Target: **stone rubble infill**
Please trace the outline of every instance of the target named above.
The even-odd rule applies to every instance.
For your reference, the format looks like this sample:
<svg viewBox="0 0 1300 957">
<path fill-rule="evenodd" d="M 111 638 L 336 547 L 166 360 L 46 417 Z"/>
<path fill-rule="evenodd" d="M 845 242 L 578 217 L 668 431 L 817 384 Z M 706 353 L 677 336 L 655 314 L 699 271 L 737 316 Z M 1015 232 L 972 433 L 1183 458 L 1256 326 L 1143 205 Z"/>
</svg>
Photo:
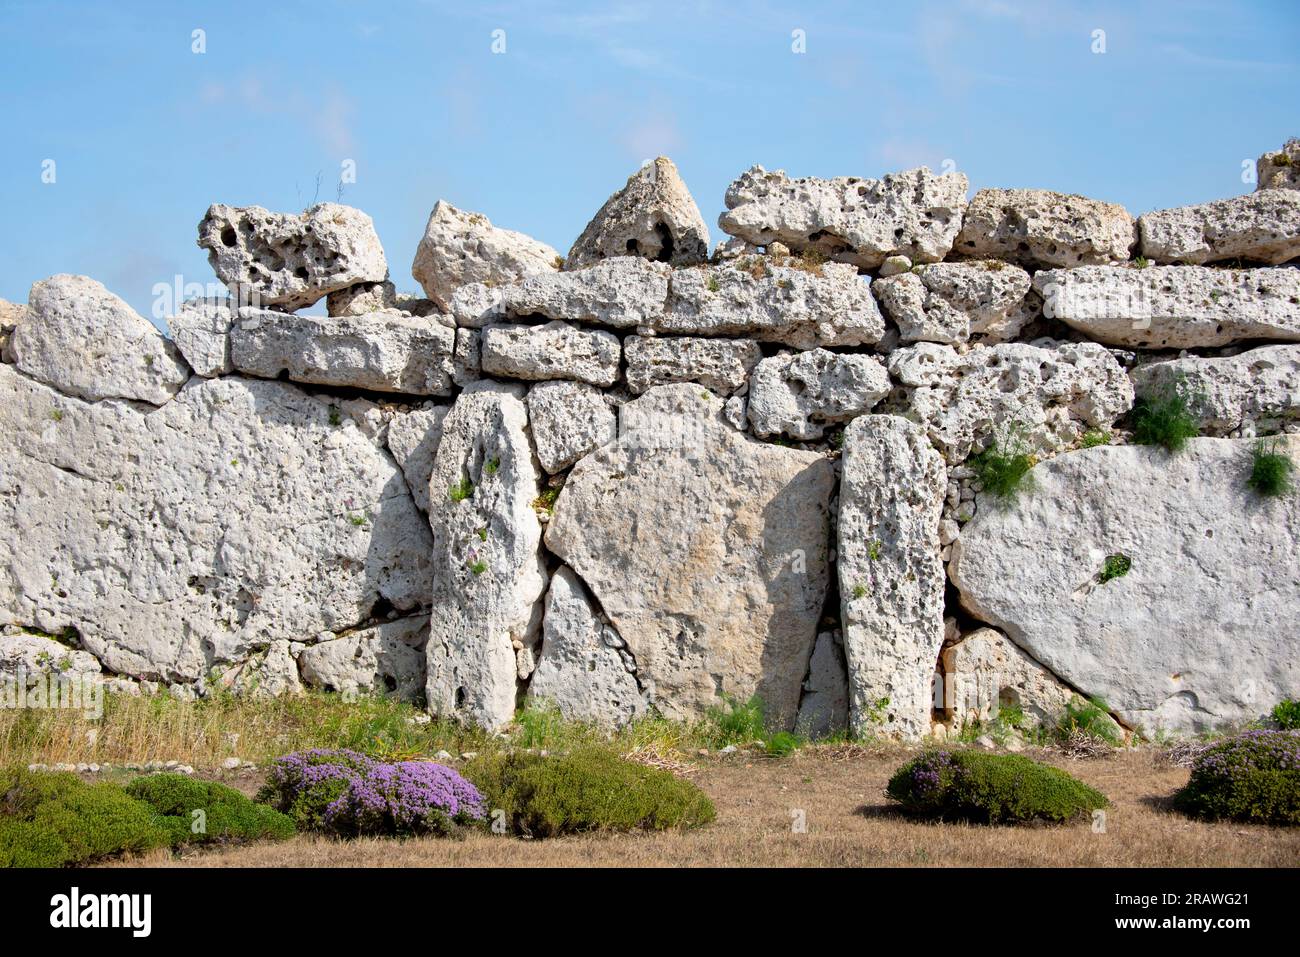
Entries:
<svg viewBox="0 0 1300 957">
<path fill-rule="evenodd" d="M 488 375 L 532 381 L 559 379 L 569 379 L 600 386 L 611 386 L 618 379 L 622 349 L 618 337 L 607 331 L 582 329 L 557 320 L 538 326 L 516 325 L 491 325 L 482 330 L 480 363 L 482 371 Z"/>
<path fill-rule="evenodd" d="M 951 250 L 966 207 L 967 177 L 959 173 L 935 174 L 923 167 L 885 176 L 878 180 L 853 177 L 789 179 L 783 170 L 769 171 L 755 165 L 730 184 L 725 196 L 726 211 L 718 219 L 723 231 L 759 247 L 780 242 L 796 253 L 813 251 L 829 259 L 875 270 L 890 256 L 902 254 L 917 262 L 938 262 Z"/>
<path fill-rule="evenodd" d="M 100 284 L 90 278 L 63 274 L 33 284 L 28 309 L 13 332 L 7 348 L 8 357 L 19 371 L 68 395 L 91 401 L 126 398 L 159 406 L 171 400 L 189 378 L 190 369 L 177 348 L 150 323 Z"/>
<path fill-rule="evenodd" d="M 950 344 L 964 343 L 975 336 L 989 343 L 1013 339 L 1032 316 L 1024 301 L 1031 287 L 1030 275 L 1024 270 L 997 260 L 985 260 L 969 263 L 938 263 L 875 281 L 872 288 L 886 315 L 898 325 L 901 342 L 929 341 Z"/>
<path fill-rule="evenodd" d="M 826 425 L 844 422 L 872 408 L 891 391 L 890 378 L 884 367 L 874 356 L 835 353 L 817 349 L 795 354 L 787 354 L 764 359 L 757 365 L 752 378 L 748 400 L 748 418 L 755 434 L 764 437 L 781 434 L 800 441 L 821 438 Z"/>
<path fill-rule="evenodd" d="M 1300 189 L 1300 138 L 1293 138 L 1288 140 L 1280 150 L 1268 152 L 1262 155 L 1256 163 L 1257 179 L 1256 190 L 1276 188 Z"/>
<path fill-rule="evenodd" d="M 433 319 L 413 317 L 396 311 L 370 313 L 359 316 L 332 317 L 280 314 L 265 311 L 236 319 L 230 329 L 230 364 L 239 372 L 263 378 L 277 378 L 283 375 L 293 381 L 326 386 L 346 386 L 394 393 L 445 396 L 452 392 L 452 360 L 457 330 Z"/>
<path fill-rule="evenodd" d="M 1095 340 L 1111 345 L 1150 348 L 1195 348 L 1227 345 L 1254 339 L 1300 341 L 1300 268 L 1227 269 L 1191 266 L 1149 266 L 1141 269 L 1093 267 L 1039 272 L 1034 278 L 1034 286 L 1043 298 L 1044 314 L 1061 320 Z"/>
<path fill-rule="evenodd" d="M 1300 192 L 1293 189 L 1266 189 L 1252 193 L 1202 204 L 1147 213 L 1139 219 L 1142 255 L 1158 263 L 1178 263 L 1196 265 L 1232 259 L 1238 259 L 1276 265 L 1300 257 Z"/>
<path fill-rule="evenodd" d="M 1118 719 L 1149 736 L 1192 733 L 1254 720 L 1300 688 L 1300 659 L 1295 655 L 1293 630 L 1278 623 L 1300 621 L 1300 591 L 1295 587 L 1295 549 L 1300 520 L 1300 495 L 1265 501 L 1244 487 L 1254 442 L 1194 437 L 1178 455 L 1143 446 L 1110 446 L 1068 452 L 1034 468 L 1036 489 L 1003 508 L 981 508 L 955 544 L 948 572 L 966 611 L 994 625 L 1064 682 L 1104 699 Z M 1107 556 L 1124 555 L 1132 564 L 1127 574 L 1100 582 Z M 1300 451 L 1300 435 L 1281 438 L 1281 449 L 1295 459 Z"/>
<path fill-rule="evenodd" d="M 953 248 L 954 255 L 975 259 L 1001 259 L 1029 268 L 1075 267 L 1127 261 L 1137 238 L 1135 220 L 1121 205 L 1040 189 L 981 189 L 971 201 Z"/>
<path fill-rule="evenodd" d="M 888 358 L 888 369 L 899 386 L 899 409 L 926 428 L 929 438 L 951 464 L 957 464 L 992 438 L 1007 443 L 1014 429 L 1025 444 L 1042 453 L 1073 443 L 1088 429 L 1107 429 L 1133 405 L 1133 387 L 1114 355 L 1097 343 L 1060 343 L 1041 339 L 1032 344 L 1018 342 L 976 347 L 962 355 L 951 347 L 927 342 L 899 349 Z"/>
<path fill-rule="evenodd" d="M 333 203 L 320 203 L 298 215 L 273 213 L 256 206 L 237 208 L 221 204 L 212 205 L 198 227 L 198 246 L 207 249 L 209 262 L 219 279 L 231 290 L 240 290 L 243 301 L 292 311 L 310 306 L 327 295 L 366 282 L 381 282 L 388 279 L 387 263 L 371 217 L 355 208 Z"/>
<path fill-rule="evenodd" d="M 761 348 L 756 341 L 749 339 L 714 339 L 690 337 L 663 337 L 629 336 L 624 342 L 628 388 L 633 394 L 640 394 L 653 386 L 678 382 L 694 382 L 722 395 L 730 395 L 744 386 L 752 369 L 762 358 Z"/>
<path fill-rule="evenodd" d="M 439 200 L 431 213 L 412 265 L 412 274 L 430 299 L 443 309 L 448 310 L 457 289 L 467 284 L 480 283 L 496 285 L 514 282 L 532 274 L 555 272 L 561 257 L 555 249 L 524 234 L 495 226 L 482 214 L 460 210 L 443 200 Z"/>
<path fill-rule="evenodd" d="M 704 263 L 709 256 L 709 233 L 697 206 L 671 160 L 661 156 L 648 163 L 630 177 L 624 187 L 610 197 L 589 223 L 570 250 L 564 267 L 572 271 L 608 258 L 633 255 L 679 267 Z"/>
<path fill-rule="evenodd" d="M 1138 395 L 1156 394 L 1174 388 L 1186 397 L 1190 410 L 1200 421 L 1202 434 L 1221 437 L 1239 434 L 1248 437 L 1281 429 L 1293 431 L 1300 426 L 1300 344 L 1257 347 L 1234 356 L 1201 358 L 1193 356 L 1141 365 L 1129 373 Z"/>
</svg>

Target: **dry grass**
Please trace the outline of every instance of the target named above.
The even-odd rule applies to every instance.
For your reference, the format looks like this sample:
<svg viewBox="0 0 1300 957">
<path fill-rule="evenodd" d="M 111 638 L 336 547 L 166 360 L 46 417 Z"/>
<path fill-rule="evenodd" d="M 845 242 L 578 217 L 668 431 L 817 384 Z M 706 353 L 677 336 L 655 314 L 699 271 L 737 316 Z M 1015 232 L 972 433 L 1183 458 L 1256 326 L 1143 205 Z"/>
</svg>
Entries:
<svg viewBox="0 0 1300 957">
<path fill-rule="evenodd" d="M 570 867 L 593 866 L 1121 866 L 1154 867 L 1293 866 L 1300 862 L 1300 829 L 1192 821 L 1166 809 L 1165 799 L 1186 782 L 1188 773 L 1150 750 L 1126 751 L 1104 759 L 1080 761 L 1045 752 L 1032 754 L 1075 775 L 1112 798 L 1104 833 L 1094 833 L 1089 823 L 1063 827 L 1002 828 L 917 822 L 898 815 L 882 795 L 889 776 L 909 754 L 902 749 L 850 746 L 811 748 L 781 759 L 742 755 L 692 758 L 692 777 L 716 802 L 719 818 L 713 826 L 693 832 L 528 841 L 477 833 L 462 840 L 437 839 L 336 841 L 303 835 L 283 844 L 264 844 L 191 854 L 176 860 L 164 851 L 129 863 L 159 866 L 252 866 L 256 867 L 499 866 Z M 808 832 L 793 833 L 794 813 L 802 808 Z M 247 777 L 234 783 L 250 791 L 257 781 Z"/>
</svg>

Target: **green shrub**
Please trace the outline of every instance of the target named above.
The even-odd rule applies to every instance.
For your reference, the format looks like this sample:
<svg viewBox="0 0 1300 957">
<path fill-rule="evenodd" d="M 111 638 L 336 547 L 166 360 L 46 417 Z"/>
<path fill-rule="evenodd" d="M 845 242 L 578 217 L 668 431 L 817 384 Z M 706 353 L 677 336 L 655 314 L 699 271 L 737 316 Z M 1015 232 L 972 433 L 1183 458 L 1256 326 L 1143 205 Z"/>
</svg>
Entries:
<svg viewBox="0 0 1300 957">
<path fill-rule="evenodd" d="M 943 749 L 927 753 L 898 769 L 887 786 L 887 797 L 900 803 L 907 812 L 943 820 L 962 820 L 994 824 L 1036 821 L 1065 822 L 1089 816 L 1092 811 L 1109 805 L 1105 796 L 1062 771 L 1016 754 L 1005 755 L 978 751 Z"/>
<path fill-rule="evenodd" d="M 220 783 L 200 781 L 181 774 L 159 774 L 136 779 L 127 786 L 125 793 L 153 807 L 160 823 L 168 831 L 173 845 L 222 840 L 288 839 L 296 832 L 293 821 L 287 816 L 265 805 L 255 803 L 238 791 Z M 201 811 L 202 830 L 196 833 L 194 811 Z"/>
<path fill-rule="evenodd" d="M 507 825 L 516 832 L 537 838 L 592 831 L 660 830 L 700 826 L 714 821 L 714 805 L 698 787 L 666 771 L 630 762 L 605 749 L 589 748 L 563 755 L 543 757 L 522 752 L 477 757 L 464 768 L 465 775 L 482 793 L 490 815 L 503 810 Z"/>
<path fill-rule="evenodd" d="M 1001 499 L 1010 500 L 1021 491 L 1032 488 L 1033 482 L 1030 472 L 1036 460 L 1020 439 L 1013 434 L 1005 438 L 996 438 L 981 452 L 971 458 L 970 463 L 983 489 Z"/>
<path fill-rule="evenodd" d="M 1260 495 L 1267 497 L 1280 497 L 1292 492 L 1292 476 L 1296 465 L 1289 456 L 1280 451 L 1276 439 L 1272 443 L 1259 442 L 1252 449 L 1252 470 L 1247 482 L 1248 486 Z"/>
<path fill-rule="evenodd" d="M 127 795 L 120 787 L 107 783 L 87 784 L 74 774 L 63 772 L 35 772 L 13 768 L 0 774 L 0 866 L 57 866 L 80 863 L 128 851 L 141 852 L 169 844 L 167 830 L 159 824 L 151 808 Z"/>
<path fill-rule="evenodd" d="M 1300 730 L 1300 700 L 1290 699 L 1284 699 L 1273 708 L 1271 714 L 1272 719 L 1278 728 L 1285 730 Z"/>
<path fill-rule="evenodd" d="M 1123 744 L 1123 731 L 1110 715 L 1108 706 L 1104 700 L 1095 696 L 1085 700 L 1076 696 L 1068 702 L 1057 726 L 1058 735 L 1063 739 L 1068 738 L 1076 732 L 1098 738 L 1114 746 Z"/>
<path fill-rule="evenodd" d="M 1111 434 L 1107 431 L 1099 429 L 1095 429 L 1087 432 L 1081 437 L 1081 447 L 1085 449 L 1109 445 L 1111 441 Z"/>
<path fill-rule="evenodd" d="M 1174 796 L 1174 806 L 1190 816 L 1208 819 L 1228 819 L 1248 822 L 1300 826 L 1300 732 L 1287 730 L 1256 730 L 1246 732 L 1206 748 L 1195 759 L 1188 784 Z"/>
<path fill-rule="evenodd" d="M 756 695 L 742 703 L 733 696 L 723 695 L 724 706 L 711 708 L 706 713 L 706 721 L 712 730 L 710 736 L 714 746 L 719 748 L 734 745 L 750 744 L 755 741 L 766 741 L 768 736 L 763 701 Z"/>
<path fill-rule="evenodd" d="M 1103 583 L 1126 576 L 1131 569 L 1132 562 L 1128 556 L 1122 553 L 1115 553 L 1106 557 L 1098 582 Z"/>
<path fill-rule="evenodd" d="M 1171 453 L 1180 451 L 1185 447 L 1187 440 L 1200 435 L 1200 422 L 1189 409 L 1187 400 L 1180 386 L 1171 386 L 1139 398 L 1135 403 L 1132 414 L 1133 439 L 1137 444 L 1161 446 Z"/>
</svg>

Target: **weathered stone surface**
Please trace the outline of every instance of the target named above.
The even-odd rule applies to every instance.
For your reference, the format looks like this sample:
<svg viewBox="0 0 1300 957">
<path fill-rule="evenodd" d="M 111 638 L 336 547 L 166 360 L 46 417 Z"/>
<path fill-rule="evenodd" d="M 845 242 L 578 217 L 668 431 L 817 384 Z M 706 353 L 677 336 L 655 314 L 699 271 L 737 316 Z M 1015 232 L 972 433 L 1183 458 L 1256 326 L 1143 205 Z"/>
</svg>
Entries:
<svg viewBox="0 0 1300 957">
<path fill-rule="evenodd" d="M 8 345 L 9 339 L 17 325 L 22 321 L 28 309 L 25 305 L 13 303 L 0 299 L 0 361 L 11 361 L 8 357 Z"/>
<path fill-rule="evenodd" d="M 848 729 L 849 717 L 848 683 L 843 650 L 831 631 L 819 634 L 811 656 L 808 676 L 803 685 L 803 692 L 795 727 L 797 732 L 813 739 L 821 738 Z"/>
<path fill-rule="evenodd" d="M 529 390 L 527 401 L 531 430 L 539 461 L 545 471 L 552 474 L 564 470 L 592 450 L 613 440 L 617 433 L 617 415 L 605 395 L 592 386 L 582 383 L 559 380 L 539 383 Z"/>
<path fill-rule="evenodd" d="M 950 464 L 963 461 L 975 446 L 983 447 L 986 439 L 1016 429 L 1027 444 L 1043 452 L 1072 443 L 1091 428 L 1107 428 L 1133 405 L 1133 386 L 1114 356 L 1097 343 L 1059 343 L 1041 339 L 1035 343 L 1007 343 L 976 347 L 962 355 L 950 347 L 926 342 L 896 350 L 888 359 L 889 371 L 902 387 L 901 405 L 909 418 L 919 421 Z"/>
<path fill-rule="evenodd" d="M 273 213 L 257 206 L 236 208 L 221 204 L 212 204 L 198 228 L 198 245 L 208 250 L 208 260 L 220 280 L 250 305 L 279 306 L 289 311 L 312 305 L 325 295 L 365 282 L 380 282 L 389 278 L 386 260 L 370 216 L 355 208 L 333 203 L 321 203 L 298 214 Z"/>
<path fill-rule="evenodd" d="M 302 644 L 276 638 L 268 647 L 221 671 L 216 680 L 218 686 L 235 695 L 259 698 L 271 698 L 302 693 L 303 688 L 294 652 L 302 648 Z M 206 676 L 194 685 L 172 685 L 169 691 L 187 701 L 201 689 L 206 691 L 209 682 Z"/>
<path fill-rule="evenodd" d="M 386 281 L 360 283 L 342 290 L 329 293 L 326 300 L 328 315 L 334 317 L 363 315 L 368 313 L 399 308 L 396 290 L 392 281 Z"/>
<path fill-rule="evenodd" d="M 1113 345 L 1158 348 L 1182 348 L 1216 346 L 1253 339 L 1300 340 L 1300 270 L 1289 268 L 1239 270 L 1189 266 L 1164 266 L 1139 269 L 1098 267 L 1039 272 L 1033 282 L 1044 301 L 1044 313 L 1063 321 L 1096 340 Z"/>
<path fill-rule="evenodd" d="M 755 367 L 748 396 L 748 418 L 755 434 L 765 437 L 778 434 L 801 440 L 820 439 L 826 424 L 843 422 L 871 409 L 891 391 L 890 378 L 883 365 L 873 356 L 858 354 L 838 354 L 821 349 L 793 354 L 785 354 L 764 359 Z"/>
<path fill-rule="evenodd" d="M 564 718 L 606 726 L 621 726 L 648 712 L 648 697 L 638 685 L 634 661 L 618 633 L 595 608 L 586 590 L 571 569 L 561 565 L 552 578 L 546 599 L 541 653 L 529 687 L 529 698 L 557 706 Z"/>
<path fill-rule="evenodd" d="M 434 460 L 442 434 L 442 423 L 450 407 L 436 405 L 395 415 L 387 428 L 386 439 L 388 448 L 399 465 L 405 478 L 415 504 L 427 514 L 430 508 L 429 484 Z"/>
<path fill-rule="evenodd" d="M 570 379 L 602 386 L 612 385 L 618 378 L 622 346 L 618 337 L 607 331 L 582 329 L 561 321 L 554 320 L 541 326 L 517 325 L 493 325 L 482 329 L 481 352 L 481 370 L 489 375 L 533 381 L 556 379 Z"/>
<path fill-rule="evenodd" d="M 475 283 L 494 285 L 512 283 L 532 274 L 557 272 L 561 257 L 555 249 L 524 234 L 494 226 L 481 214 L 461 210 L 440 199 L 433 209 L 418 247 L 412 268 L 412 275 L 431 299 L 445 309 L 449 309 L 455 291 L 462 286 Z"/>
<path fill-rule="evenodd" d="M 1266 189 L 1252 193 L 1197 205 L 1150 212 L 1139 218 L 1142 254 L 1153 262 L 1197 265 L 1236 258 L 1277 265 L 1300 256 L 1300 191 L 1284 189 Z"/>
<path fill-rule="evenodd" d="M 344 317 L 325 317 L 261 312 L 248 316 L 242 311 L 230 330 L 230 363 L 241 373 L 274 379 L 283 374 L 293 381 L 322 385 L 353 387 L 417 395 L 448 395 L 452 389 L 451 361 L 456 331 L 448 325 L 394 311 Z"/>
<path fill-rule="evenodd" d="M 33 284 L 25 318 L 14 330 L 7 348 L 12 362 L 21 372 L 68 395 L 92 401 L 113 398 L 135 400 L 159 406 L 171 399 L 188 379 L 191 371 L 176 348 L 149 322 L 96 281 L 83 276 L 61 274 Z"/>
<path fill-rule="evenodd" d="M 641 324 L 650 330 L 671 335 L 747 336 L 761 341 L 782 343 L 802 350 L 821 346 L 854 346 L 877 342 L 884 333 L 884 321 L 870 289 L 870 279 L 858 276 L 853 266 L 831 262 L 815 271 L 772 264 L 768 257 L 751 257 L 716 266 L 679 270 L 672 273 L 666 314 Z"/>
<path fill-rule="evenodd" d="M 996 719 L 1002 707 L 1020 708 L 1029 725 L 1047 727 L 1055 725 L 1076 693 L 999 631 L 992 628 L 981 628 L 962 637 L 959 642 L 945 648 L 942 654 L 943 690 L 943 709 L 950 715 L 949 732 L 956 732 L 971 725 Z"/>
<path fill-rule="evenodd" d="M 479 328 L 490 323 L 534 315 L 573 322 L 588 322 L 618 328 L 628 328 L 652 323 L 664 310 L 671 267 L 630 255 L 602 261 L 588 268 L 563 273 L 534 275 L 518 283 L 492 287 L 479 283 L 462 286 L 452 297 L 450 308 L 459 326 Z"/>
<path fill-rule="evenodd" d="M 185 301 L 167 321 L 173 342 L 195 374 L 209 378 L 228 374 L 235 371 L 230 358 L 229 333 L 237 314 L 229 300 L 205 298 Z M 252 310 L 248 314 L 261 314 L 264 310 Z"/>
<path fill-rule="evenodd" d="M 328 405 L 285 383 L 229 378 L 191 381 L 172 401 L 147 415 L 123 403 L 84 403 L 23 377 L 10 366 L 0 366 L 0 433 L 10 438 L 0 462 L 0 621 L 57 633 L 78 628 L 84 647 L 115 672 L 156 680 L 193 682 L 215 665 L 241 661 L 276 640 L 301 639 L 362 624 L 380 602 L 408 611 L 427 603 L 430 590 L 430 535 L 391 459 L 347 419 L 331 426 Z"/>
<path fill-rule="evenodd" d="M 379 694 L 393 696 L 405 701 L 414 701 L 423 690 L 425 679 L 425 661 L 424 644 L 428 637 L 429 619 L 424 616 L 397 619 L 339 637 L 328 637 L 304 649 L 298 657 L 298 667 L 306 685 L 347 694 Z"/>
<path fill-rule="evenodd" d="M 571 472 L 546 531 L 546 545 L 580 575 L 630 650 L 642 683 L 653 682 L 657 708 L 671 717 L 700 716 L 725 694 L 744 700 L 759 694 L 775 727 L 792 728 L 825 594 L 827 574 L 828 505 L 833 481 L 831 462 L 815 454 L 754 442 L 721 421 L 721 402 L 694 384 L 659 385 L 622 407 L 618 440 L 587 455 Z"/>
<path fill-rule="evenodd" d="M 746 339 L 733 340 L 686 337 L 630 336 L 624 342 L 628 388 L 637 395 L 654 386 L 678 382 L 694 382 L 723 395 L 729 395 L 744 385 L 750 372 L 763 356 L 757 341 Z"/>
<path fill-rule="evenodd" d="M 1261 346 L 1232 357 L 1189 357 L 1151 363 L 1137 367 L 1130 374 L 1139 395 L 1176 387 L 1187 399 L 1189 408 L 1201 423 L 1202 434 L 1222 437 L 1243 428 L 1248 436 L 1260 431 L 1274 431 L 1280 426 L 1300 419 L 1300 345 Z"/>
<path fill-rule="evenodd" d="M 872 289 L 887 316 L 897 324 L 902 342 L 927 341 L 951 344 L 963 343 L 974 337 L 988 343 L 1012 340 L 1031 315 L 1022 306 L 1031 286 L 1030 277 L 1024 270 L 997 259 L 968 263 L 938 263 L 876 281 Z"/>
<path fill-rule="evenodd" d="M 838 520 L 838 575 L 851 706 L 851 726 L 856 734 L 882 733 L 913 740 L 929 733 L 932 704 L 932 684 L 944 635 L 944 574 L 938 531 L 948 477 L 942 461 L 916 424 L 896 416 L 869 415 L 857 418 L 845 429 Z"/>
<path fill-rule="evenodd" d="M 879 180 L 844 177 L 831 179 L 805 178 L 791 180 L 781 169 L 771 172 L 754 165 L 730 185 L 724 198 L 727 208 L 718 221 L 724 231 L 761 247 L 779 241 L 796 253 L 813 250 L 833 260 L 869 269 L 879 267 L 888 256 L 903 254 L 915 262 L 938 262 L 951 250 L 966 205 L 967 177 L 959 172 L 936 175 L 924 167 L 887 175 Z"/>
<path fill-rule="evenodd" d="M 660 156 L 630 176 L 625 186 L 611 196 L 588 224 L 569 252 L 564 268 L 574 269 L 593 264 L 607 258 L 632 255 L 677 266 L 693 265 L 707 261 L 709 249 L 709 233 L 697 206 L 671 159 Z"/>
<path fill-rule="evenodd" d="M 515 712 L 519 653 L 530 655 L 538 639 L 546 574 L 539 549 L 542 528 L 531 505 L 540 490 L 526 431 L 527 411 L 516 391 L 485 380 L 479 387 L 461 393 L 446 416 L 431 475 L 429 520 L 433 530 L 434 573 L 430 635 L 427 647 L 426 699 L 433 715 L 466 719 L 490 730 L 510 723 Z"/>
<path fill-rule="evenodd" d="M 1034 468 L 1037 488 L 1005 508 L 980 508 L 955 545 L 949 571 L 966 608 L 998 627 L 1044 666 L 1084 694 L 1101 696 L 1125 723 L 1153 736 L 1157 731 L 1194 732 L 1261 717 L 1280 699 L 1300 696 L 1300 661 L 1290 623 L 1300 619 L 1300 578 L 1294 558 L 1300 531 L 1300 496 L 1262 501 L 1246 488 L 1251 442 L 1199 437 L 1177 456 L 1141 446 L 1107 446 L 1067 453 Z M 1098 580 L 1107 556 L 1117 553 L 1132 560 L 1128 574 L 1102 583 Z M 1283 439 L 1293 459 L 1300 451 L 1300 436 Z"/>
<path fill-rule="evenodd" d="M 98 660 L 90 653 L 72 648 L 44 635 L 33 634 L 11 626 L 0 627 L 0 690 L 7 679 L 14 682 L 21 679 L 26 686 L 44 680 L 45 676 L 76 680 L 95 680 L 101 676 L 102 669 Z"/>
<path fill-rule="evenodd" d="M 1281 149 L 1263 154 L 1258 160 L 1256 165 L 1257 179 L 1256 190 L 1276 188 L 1300 189 L 1300 139 L 1290 138 Z"/>
<path fill-rule="evenodd" d="M 971 201 L 952 251 L 962 257 L 1003 259 L 1029 268 L 1069 267 L 1127 261 L 1137 238 L 1135 220 L 1121 205 L 1040 189 L 981 189 Z"/>
</svg>

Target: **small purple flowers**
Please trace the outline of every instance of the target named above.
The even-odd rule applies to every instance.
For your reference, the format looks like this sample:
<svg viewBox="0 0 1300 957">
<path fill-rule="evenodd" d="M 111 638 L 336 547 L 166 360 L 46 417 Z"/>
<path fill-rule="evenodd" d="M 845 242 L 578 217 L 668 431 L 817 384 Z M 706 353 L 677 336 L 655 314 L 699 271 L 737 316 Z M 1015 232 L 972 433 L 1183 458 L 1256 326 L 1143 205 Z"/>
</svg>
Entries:
<svg viewBox="0 0 1300 957">
<path fill-rule="evenodd" d="M 485 818 L 484 801 L 477 789 L 452 768 L 430 762 L 408 761 L 393 763 L 380 762 L 354 751 L 318 749 L 288 754 L 274 761 L 260 797 L 294 817 L 300 826 L 350 836 L 365 834 L 401 835 L 450 832 L 455 826 L 476 823 Z"/>
<path fill-rule="evenodd" d="M 1194 816 L 1211 819 L 1224 818 L 1244 821 L 1288 825 L 1300 824 L 1300 732 L 1289 730 L 1251 730 L 1208 746 L 1196 757 L 1188 783 L 1174 798 L 1175 806 Z"/>
</svg>

